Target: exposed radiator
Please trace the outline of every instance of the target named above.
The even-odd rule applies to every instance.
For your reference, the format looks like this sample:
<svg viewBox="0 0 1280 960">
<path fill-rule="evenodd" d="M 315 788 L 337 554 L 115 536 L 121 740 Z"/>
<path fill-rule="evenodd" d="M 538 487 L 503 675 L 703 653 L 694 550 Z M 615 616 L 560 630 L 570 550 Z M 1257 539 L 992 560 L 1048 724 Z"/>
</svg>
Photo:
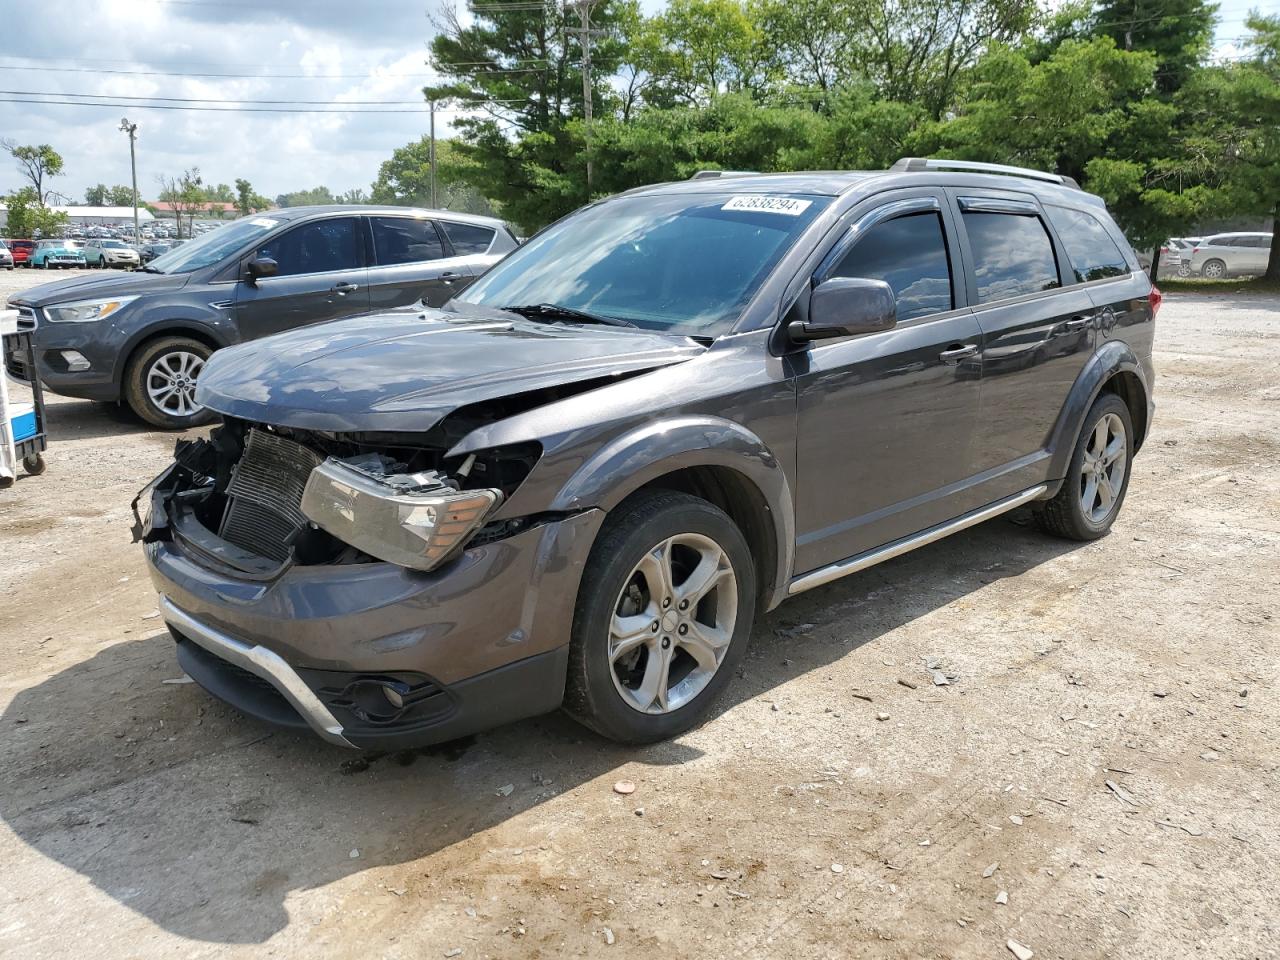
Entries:
<svg viewBox="0 0 1280 960">
<path fill-rule="evenodd" d="M 220 534 L 228 542 L 259 555 L 281 561 L 289 555 L 289 539 L 308 522 L 300 509 L 303 492 L 311 472 L 324 458 L 306 446 L 258 429 L 250 429 L 241 459 L 235 467 L 227 491 L 229 499 Z"/>
</svg>

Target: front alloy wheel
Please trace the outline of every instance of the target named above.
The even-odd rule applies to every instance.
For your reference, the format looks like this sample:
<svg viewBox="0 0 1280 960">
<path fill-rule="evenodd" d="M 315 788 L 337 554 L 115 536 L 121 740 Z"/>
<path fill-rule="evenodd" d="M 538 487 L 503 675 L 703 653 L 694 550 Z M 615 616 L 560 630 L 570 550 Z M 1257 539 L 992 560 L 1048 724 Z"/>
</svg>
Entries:
<svg viewBox="0 0 1280 960">
<path fill-rule="evenodd" d="M 704 690 L 720 668 L 733 636 L 737 607 L 737 581 L 725 551 L 713 540 L 697 534 L 683 534 L 661 541 L 638 562 L 621 593 L 610 624 L 609 655 L 615 689 L 627 704 L 642 713 L 663 714 L 682 708 Z"/>
<path fill-rule="evenodd" d="M 125 396 L 130 406 L 142 419 L 155 426 L 167 429 L 185 429 L 210 421 L 214 416 L 195 400 L 196 381 L 212 350 L 205 344 L 187 337 L 162 337 L 146 345 L 131 359 L 125 382 Z"/>
<path fill-rule="evenodd" d="M 149 400 L 158 409 L 171 416 L 178 417 L 189 417 L 203 409 L 195 400 L 196 379 L 204 363 L 204 359 L 189 351 L 180 350 L 159 355 L 146 372 L 146 387 Z"/>
<path fill-rule="evenodd" d="M 745 538 L 731 518 L 707 500 L 674 491 L 657 490 L 635 494 L 611 511 L 590 553 L 578 592 L 571 637 L 565 707 L 577 719 L 603 735 L 622 742 L 643 743 L 674 737 L 700 722 L 730 680 L 746 649 L 756 603 L 755 570 Z"/>
</svg>

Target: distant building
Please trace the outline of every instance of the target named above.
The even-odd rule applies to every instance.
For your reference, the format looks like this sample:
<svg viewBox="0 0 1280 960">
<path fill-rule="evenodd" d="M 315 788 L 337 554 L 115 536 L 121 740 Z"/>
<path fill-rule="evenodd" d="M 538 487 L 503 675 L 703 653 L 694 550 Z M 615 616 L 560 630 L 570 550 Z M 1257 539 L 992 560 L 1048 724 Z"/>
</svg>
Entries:
<svg viewBox="0 0 1280 960">
<path fill-rule="evenodd" d="M 235 203 L 210 201 L 193 206 L 182 205 L 182 212 L 184 216 L 199 216 L 224 218 L 229 216 L 233 217 L 238 214 L 238 209 Z M 164 218 L 172 218 L 176 217 L 175 204 L 165 201 L 147 201 L 149 207 L 155 210 L 157 215 Z"/>
<path fill-rule="evenodd" d="M 133 206 L 59 206 L 55 205 L 50 207 L 52 211 L 67 213 L 69 225 L 76 226 L 133 224 Z M 148 210 L 138 207 L 138 224 L 151 223 L 155 218 Z M 7 223 L 7 209 L 0 204 L 0 223 Z"/>
</svg>

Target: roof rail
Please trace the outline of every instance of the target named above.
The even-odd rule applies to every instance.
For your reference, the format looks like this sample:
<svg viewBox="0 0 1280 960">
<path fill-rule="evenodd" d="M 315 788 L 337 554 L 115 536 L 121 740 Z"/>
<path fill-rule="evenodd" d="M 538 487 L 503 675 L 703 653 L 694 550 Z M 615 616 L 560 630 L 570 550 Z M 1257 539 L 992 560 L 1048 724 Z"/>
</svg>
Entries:
<svg viewBox="0 0 1280 960">
<path fill-rule="evenodd" d="M 900 158 L 889 170 L 899 172 L 918 172 L 928 170 L 951 170 L 982 173 L 990 173 L 1021 177 L 1059 184 L 1076 189 L 1080 189 L 1079 185 L 1072 177 L 1021 167 L 980 162 L 929 158 Z"/>
<path fill-rule="evenodd" d="M 729 178 L 751 176 L 759 175 L 757 171 L 740 171 L 709 169 L 704 169 L 695 172 L 689 179 L 694 180 Z"/>
</svg>

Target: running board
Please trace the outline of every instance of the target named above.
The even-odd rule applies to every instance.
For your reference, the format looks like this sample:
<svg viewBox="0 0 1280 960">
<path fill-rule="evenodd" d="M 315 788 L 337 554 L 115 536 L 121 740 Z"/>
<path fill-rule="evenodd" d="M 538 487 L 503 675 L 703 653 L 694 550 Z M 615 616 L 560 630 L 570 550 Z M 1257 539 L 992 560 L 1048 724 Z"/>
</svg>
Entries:
<svg viewBox="0 0 1280 960">
<path fill-rule="evenodd" d="M 1047 492 L 1049 486 L 1042 484 L 911 536 L 847 559 L 834 563 L 793 579 L 788 588 L 788 595 L 792 596 L 860 571 L 937 541 L 966 528 L 976 525 L 1038 498 Z"/>
</svg>

